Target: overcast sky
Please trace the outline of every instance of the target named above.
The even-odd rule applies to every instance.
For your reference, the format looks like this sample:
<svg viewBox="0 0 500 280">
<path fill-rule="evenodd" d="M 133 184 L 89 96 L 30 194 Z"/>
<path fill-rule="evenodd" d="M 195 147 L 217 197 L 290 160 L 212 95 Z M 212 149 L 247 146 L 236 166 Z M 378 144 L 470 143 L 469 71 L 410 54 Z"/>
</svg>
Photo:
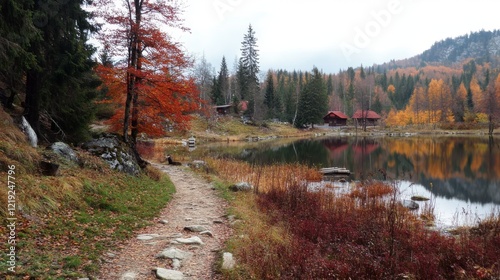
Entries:
<svg viewBox="0 0 500 280">
<path fill-rule="evenodd" d="M 474 1 L 454 0 L 311 0 L 307 1 L 291 0 L 186 0 L 184 12 L 185 25 L 191 29 L 191 34 L 173 35 L 183 43 L 187 51 L 197 57 L 204 56 L 218 72 L 223 55 L 231 72 L 235 58 L 240 56 L 241 43 L 250 23 L 255 31 L 259 53 L 261 72 L 269 69 L 310 70 L 315 66 L 327 73 L 336 73 L 341 69 L 353 66 L 380 64 L 395 59 L 408 58 L 419 54 L 431 47 L 434 42 L 451 37 L 460 36 L 474 31 L 500 29 L 498 14 L 500 6 L 498 0 L 482 0 Z"/>
</svg>

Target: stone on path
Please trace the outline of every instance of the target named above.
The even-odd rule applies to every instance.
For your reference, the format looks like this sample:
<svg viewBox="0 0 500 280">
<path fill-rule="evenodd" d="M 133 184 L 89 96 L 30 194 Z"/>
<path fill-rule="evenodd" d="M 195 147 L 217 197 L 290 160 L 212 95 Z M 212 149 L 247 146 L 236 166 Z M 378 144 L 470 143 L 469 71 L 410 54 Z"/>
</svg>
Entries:
<svg viewBox="0 0 500 280">
<path fill-rule="evenodd" d="M 156 256 L 158 258 L 162 258 L 177 259 L 181 260 L 186 259 L 192 256 L 192 253 L 183 251 L 173 247 L 171 247 L 166 249 Z"/>
<path fill-rule="evenodd" d="M 184 227 L 184 230 L 187 230 L 193 232 L 202 232 L 207 231 L 207 228 L 203 227 L 205 226 L 199 225 L 192 225 Z"/>
<path fill-rule="evenodd" d="M 156 268 L 155 271 L 156 271 L 156 275 L 159 279 L 170 280 L 182 280 L 184 277 L 183 273 L 179 271 L 166 269 L 162 268 Z"/>
<path fill-rule="evenodd" d="M 157 234 L 141 234 L 137 236 L 137 239 L 140 240 L 144 241 L 151 240 L 160 236 Z"/>
<path fill-rule="evenodd" d="M 124 273 L 120 279 L 121 280 L 136 280 L 137 278 L 137 274 L 134 272 L 126 272 L 125 275 Z"/>
<path fill-rule="evenodd" d="M 232 253 L 226 252 L 224 252 L 223 255 L 222 269 L 226 270 L 230 270 L 234 268 L 235 264 L 235 261 Z"/>
<path fill-rule="evenodd" d="M 186 238 L 179 238 L 175 239 L 176 242 L 187 245 L 204 245 L 204 244 L 200 238 L 196 236 L 192 236 L 194 237 Z"/>
<path fill-rule="evenodd" d="M 204 231 L 200 232 L 200 235 L 205 235 L 210 237 L 214 237 L 213 236 L 212 232 L 207 230 L 208 231 Z"/>
</svg>

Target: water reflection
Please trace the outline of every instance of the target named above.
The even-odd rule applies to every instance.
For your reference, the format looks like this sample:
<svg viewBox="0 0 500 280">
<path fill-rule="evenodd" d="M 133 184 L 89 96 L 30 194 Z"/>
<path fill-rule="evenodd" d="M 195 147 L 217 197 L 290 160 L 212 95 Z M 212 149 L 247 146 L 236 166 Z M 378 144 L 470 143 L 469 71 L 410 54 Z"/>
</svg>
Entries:
<svg viewBox="0 0 500 280">
<path fill-rule="evenodd" d="M 299 162 L 310 166 L 325 167 L 345 167 L 352 171 L 355 179 L 383 179 L 385 174 L 388 179 L 403 180 L 402 187 L 412 185 L 411 189 L 433 197 L 436 202 L 436 212 L 446 225 L 455 222 L 462 224 L 464 217 L 470 217 L 472 212 L 478 219 L 492 213 L 495 205 L 500 205 L 500 139 L 443 137 L 437 138 L 359 138 L 345 137 L 310 140 L 303 140 L 273 148 L 253 148 L 236 155 L 237 158 L 258 164 L 265 164 Z"/>
<path fill-rule="evenodd" d="M 392 179 L 404 182 L 403 188 L 411 185 L 412 191 L 417 191 L 436 199 L 436 209 L 438 216 L 444 217 L 446 223 L 450 223 L 451 217 L 456 220 L 457 213 L 479 213 L 480 217 L 492 213 L 495 207 L 500 207 L 500 139 L 487 138 L 431 137 L 396 138 L 387 137 L 375 138 L 335 137 L 335 138 L 312 139 L 286 142 L 274 142 L 243 144 L 220 144 L 201 146 L 195 151 L 196 156 L 206 156 L 235 158 L 259 165 L 279 163 L 299 163 L 319 168 L 326 167 L 345 167 L 353 172 L 353 179 Z"/>
</svg>

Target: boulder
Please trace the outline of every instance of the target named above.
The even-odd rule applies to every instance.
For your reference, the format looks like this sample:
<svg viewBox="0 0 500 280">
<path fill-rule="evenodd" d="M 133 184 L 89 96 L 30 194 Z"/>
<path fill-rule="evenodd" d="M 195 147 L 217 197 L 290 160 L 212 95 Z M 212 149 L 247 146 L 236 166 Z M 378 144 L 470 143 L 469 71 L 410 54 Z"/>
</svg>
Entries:
<svg viewBox="0 0 500 280">
<path fill-rule="evenodd" d="M 235 265 L 235 261 L 232 253 L 226 252 L 223 253 L 222 269 L 225 270 L 229 270 L 233 269 Z"/>
<path fill-rule="evenodd" d="M 253 186 L 249 183 L 247 182 L 241 182 L 230 186 L 229 189 L 235 192 L 241 191 L 243 192 L 247 191 L 251 191 L 253 190 Z"/>
<path fill-rule="evenodd" d="M 78 157 L 76 153 L 70 146 L 65 143 L 61 142 L 56 142 L 49 146 L 49 149 L 53 151 L 54 153 L 67 160 L 73 162 L 78 163 L 79 161 Z"/>
<path fill-rule="evenodd" d="M 140 167 L 134 152 L 129 145 L 120 140 L 118 136 L 111 134 L 104 134 L 97 139 L 94 139 L 82 145 L 82 148 L 101 158 L 108 163 L 111 168 L 132 175 L 138 175 L 140 171 Z"/>
<path fill-rule="evenodd" d="M 407 208 L 411 210 L 417 210 L 419 208 L 419 204 L 411 200 L 403 200 L 402 205 Z"/>
</svg>

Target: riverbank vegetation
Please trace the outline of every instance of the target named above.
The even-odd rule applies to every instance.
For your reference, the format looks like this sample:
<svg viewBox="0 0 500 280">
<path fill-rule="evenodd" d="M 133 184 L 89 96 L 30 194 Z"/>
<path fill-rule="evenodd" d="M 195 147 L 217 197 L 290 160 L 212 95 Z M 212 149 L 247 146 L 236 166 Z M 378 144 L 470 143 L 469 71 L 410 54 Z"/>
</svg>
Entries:
<svg viewBox="0 0 500 280">
<path fill-rule="evenodd" d="M 0 177 L 0 181 L 5 184 L 10 165 L 15 167 L 15 195 L 14 202 L 16 206 L 12 216 L 7 211 L 7 187 L 0 193 L 0 218 L 5 221 L 9 218 L 16 217 L 15 239 L 16 257 L 15 275 L 8 275 L 7 262 L 0 262 L 0 279 L 71 279 L 92 275 L 98 270 L 105 252 L 118 248 L 121 241 L 131 237 L 134 231 L 149 224 L 170 199 L 175 187 L 161 172 L 149 167 L 137 177 L 112 170 L 101 159 L 80 150 L 76 150 L 81 163 L 70 163 L 43 149 L 32 148 L 27 142 L 24 135 L 13 125 L 13 120 L 0 108 Z M 49 158 L 60 165 L 58 176 L 44 176 L 40 173 L 39 164 L 40 160 Z M 0 243 L 6 248 L 9 228 L 3 225 L 0 229 Z M 7 251 L 3 250 L 1 259 L 6 260 Z"/>
<path fill-rule="evenodd" d="M 244 222 L 236 226 L 238 231 L 228 245 L 240 263 L 237 270 L 225 274 L 227 279 L 397 279 L 497 279 L 500 275 L 500 265 L 498 258 L 500 251 L 500 217 L 498 213 L 470 228 L 456 231 L 454 236 L 425 226 L 432 211 L 432 204 L 421 213 L 426 215 L 425 220 L 401 205 L 397 189 L 394 184 L 377 181 L 367 181 L 350 185 L 349 190 L 345 195 L 332 191 L 332 186 L 314 192 L 309 190 L 306 182 L 319 180 L 318 171 L 297 165 L 252 166 L 243 162 L 223 160 L 209 160 L 210 165 L 220 178 L 228 182 L 248 181 L 255 186 L 255 193 L 236 194 L 233 198 L 233 210 Z"/>
</svg>

